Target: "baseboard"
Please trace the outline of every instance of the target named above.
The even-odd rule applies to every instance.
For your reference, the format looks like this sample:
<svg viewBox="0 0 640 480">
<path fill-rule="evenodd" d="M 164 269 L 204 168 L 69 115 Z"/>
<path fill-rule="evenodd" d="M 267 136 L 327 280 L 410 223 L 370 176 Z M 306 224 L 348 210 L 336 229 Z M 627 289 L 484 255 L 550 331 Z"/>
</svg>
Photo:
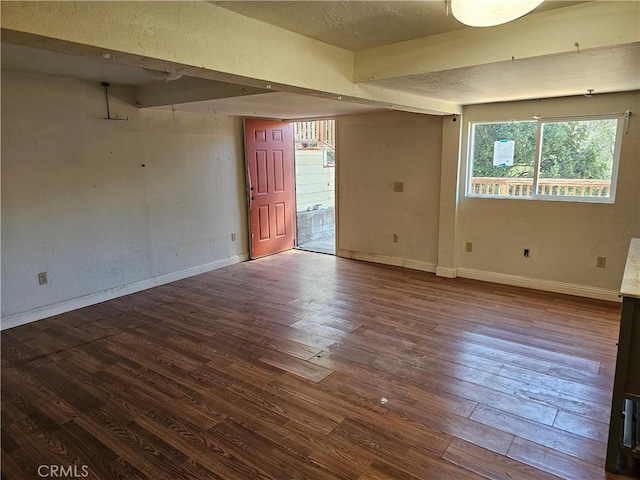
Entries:
<svg viewBox="0 0 640 480">
<path fill-rule="evenodd" d="M 448 278 L 456 278 L 457 276 L 457 268 L 444 267 L 438 266 L 436 269 L 436 276 L 438 276 Z"/>
<path fill-rule="evenodd" d="M 249 254 L 241 254 L 206 264 L 163 275 L 120 287 L 114 288 L 72 299 L 2 318 L 0 330 L 3 330 L 22 325 L 53 316 L 127 295 L 210 271 L 248 260 Z"/>
<path fill-rule="evenodd" d="M 596 287 L 532 278 L 466 268 L 457 268 L 457 275 L 460 277 L 490 282 L 534 289 L 589 298 L 618 302 L 620 302 L 619 292 Z"/>
<path fill-rule="evenodd" d="M 432 263 L 396 257 L 339 249 L 336 254 L 341 257 L 414 269 L 434 273 L 438 276 L 449 278 L 460 277 L 507 285 L 516 286 L 557 293 L 609 301 L 620 302 L 619 292 L 596 287 L 547 280 L 466 268 L 439 267 Z"/>
<path fill-rule="evenodd" d="M 433 263 L 399 257 L 395 257 L 370 253 L 341 249 L 337 249 L 337 256 L 352 259 L 388 265 L 404 267 L 406 268 L 434 273 L 436 272 L 436 265 Z"/>
</svg>

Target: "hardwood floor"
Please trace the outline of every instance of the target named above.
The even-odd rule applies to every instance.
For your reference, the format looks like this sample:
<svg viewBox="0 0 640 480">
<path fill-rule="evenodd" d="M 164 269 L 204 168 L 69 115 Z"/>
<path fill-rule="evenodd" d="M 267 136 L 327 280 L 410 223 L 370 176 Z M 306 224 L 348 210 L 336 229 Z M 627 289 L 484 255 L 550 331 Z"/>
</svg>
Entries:
<svg viewBox="0 0 640 480">
<path fill-rule="evenodd" d="M 43 474 L 65 472 L 92 479 L 348 479 L 355 480 L 406 479 L 626 479 L 603 471 L 620 311 L 620 305 L 460 279 L 446 279 L 420 272 L 295 250 L 229 267 L 2 332 L 2 479 L 15 480 L 43 478 Z"/>
</svg>

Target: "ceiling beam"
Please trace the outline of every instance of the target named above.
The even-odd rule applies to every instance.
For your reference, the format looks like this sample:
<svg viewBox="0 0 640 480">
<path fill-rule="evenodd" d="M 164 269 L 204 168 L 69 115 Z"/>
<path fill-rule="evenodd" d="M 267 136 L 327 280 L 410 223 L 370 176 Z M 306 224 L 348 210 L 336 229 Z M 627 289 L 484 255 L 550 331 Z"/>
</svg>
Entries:
<svg viewBox="0 0 640 480">
<path fill-rule="evenodd" d="M 384 88 L 363 88 L 353 83 L 354 56 L 352 52 L 254 20 L 205 2 L 22 2 L 2 1 L 2 42 L 11 43 L 76 55 L 97 58 L 116 63 L 172 72 L 250 87 L 317 96 L 379 106 L 384 105 L 394 109 L 436 114 L 461 113 L 461 105 L 425 96 L 391 91 Z"/>
<path fill-rule="evenodd" d="M 155 82 L 141 85 L 136 87 L 136 99 L 138 107 L 149 107 L 175 105 L 218 99 L 268 93 L 269 90 L 191 77 L 184 77 L 177 80 L 168 82 Z"/>
<path fill-rule="evenodd" d="M 631 44 L 640 41 L 640 1 L 593 1 L 529 15 L 508 24 L 489 28 L 468 28 L 432 36 L 359 51 L 355 53 L 354 78 L 355 83 L 418 76 L 436 72 L 453 71 L 475 66 L 569 53 L 578 53 L 585 50 Z"/>
</svg>

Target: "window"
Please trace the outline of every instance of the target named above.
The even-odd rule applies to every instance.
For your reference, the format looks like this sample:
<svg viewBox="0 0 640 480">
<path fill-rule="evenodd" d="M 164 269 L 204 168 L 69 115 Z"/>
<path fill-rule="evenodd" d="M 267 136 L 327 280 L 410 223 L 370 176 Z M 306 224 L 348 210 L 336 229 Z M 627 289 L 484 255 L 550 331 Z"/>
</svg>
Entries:
<svg viewBox="0 0 640 480">
<path fill-rule="evenodd" d="M 472 158 L 472 180 L 470 190 L 470 195 L 509 196 L 530 196 L 534 177 L 537 123 L 533 120 L 524 122 L 474 124 L 472 132 L 472 148 L 470 158 Z M 506 147 L 513 146 L 513 154 L 510 161 L 499 157 L 495 157 L 494 153 L 503 143 Z"/>
<path fill-rule="evenodd" d="M 467 192 L 469 196 L 582 201 L 610 203 L 614 201 L 622 124 L 621 116 L 593 116 L 586 118 L 565 118 L 497 123 L 474 123 L 471 127 L 469 163 L 470 179 Z"/>
</svg>

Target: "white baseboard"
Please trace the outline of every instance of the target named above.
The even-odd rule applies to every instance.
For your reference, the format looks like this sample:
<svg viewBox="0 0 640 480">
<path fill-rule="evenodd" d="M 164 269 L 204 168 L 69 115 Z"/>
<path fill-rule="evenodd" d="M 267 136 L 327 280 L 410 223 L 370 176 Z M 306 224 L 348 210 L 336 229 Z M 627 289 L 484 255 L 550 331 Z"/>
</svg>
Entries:
<svg viewBox="0 0 640 480">
<path fill-rule="evenodd" d="M 434 273 L 438 276 L 449 278 L 460 277 L 507 285 L 516 286 L 557 293 L 616 302 L 621 302 L 618 292 L 601 288 L 582 285 L 499 273 L 465 268 L 439 267 L 432 263 L 396 257 L 339 249 L 336 254 L 341 257 L 409 268 Z"/>
<path fill-rule="evenodd" d="M 546 280 L 465 268 L 437 267 L 434 263 L 410 259 L 339 249 L 336 254 L 341 257 L 401 267 L 433 273 L 439 276 L 450 278 L 460 277 L 539 290 L 617 302 L 621 301 L 618 292 L 596 287 Z M 4 330 L 123 296 L 141 291 L 248 260 L 249 254 L 241 254 L 207 264 L 175 272 L 150 279 L 68 300 L 2 318 L 0 326 L 0 330 Z"/>
<path fill-rule="evenodd" d="M 458 268 L 457 273 L 459 277 L 528 288 L 589 298 L 618 302 L 621 302 L 618 292 L 601 288 L 548 280 L 531 278 L 507 274 L 464 268 Z"/>
<path fill-rule="evenodd" d="M 436 266 L 434 263 L 398 257 L 389 256 L 355 251 L 342 249 L 338 249 L 337 255 L 341 257 L 388 265 L 404 267 L 406 268 L 434 273 L 436 272 Z"/>
<path fill-rule="evenodd" d="M 141 291 L 146 289 L 165 284 L 217 269 L 248 260 L 249 254 L 241 254 L 206 264 L 163 275 L 131 284 L 102 291 L 50 305 L 2 318 L 0 328 L 2 330 L 22 325 L 109 300 Z"/>
<path fill-rule="evenodd" d="M 442 267 L 438 266 L 436 269 L 436 276 L 438 276 L 448 278 L 456 278 L 457 276 L 457 268 L 446 267 Z"/>
</svg>

